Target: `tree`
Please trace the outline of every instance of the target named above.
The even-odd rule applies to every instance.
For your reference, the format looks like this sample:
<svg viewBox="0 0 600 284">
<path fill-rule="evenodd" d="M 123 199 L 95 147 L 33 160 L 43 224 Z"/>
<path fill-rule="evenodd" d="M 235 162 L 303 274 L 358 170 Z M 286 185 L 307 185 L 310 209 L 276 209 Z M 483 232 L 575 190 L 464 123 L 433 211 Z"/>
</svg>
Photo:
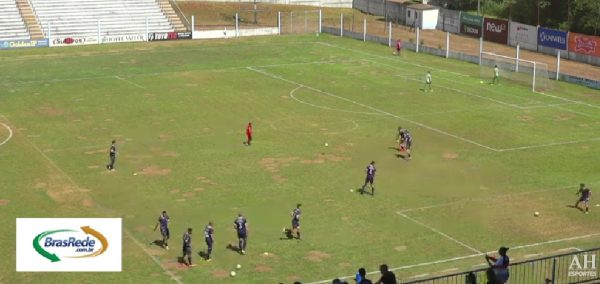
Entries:
<svg viewBox="0 0 600 284">
<path fill-rule="evenodd" d="M 542 10 L 551 5 L 549 0 L 537 0 L 537 24 L 539 27 L 540 23 L 540 10 Z"/>
<path fill-rule="evenodd" d="M 504 8 L 508 10 L 508 19 L 511 20 L 512 20 L 512 7 L 515 3 L 516 5 L 516 0 L 503 0 L 503 4 Z"/>
</svg>

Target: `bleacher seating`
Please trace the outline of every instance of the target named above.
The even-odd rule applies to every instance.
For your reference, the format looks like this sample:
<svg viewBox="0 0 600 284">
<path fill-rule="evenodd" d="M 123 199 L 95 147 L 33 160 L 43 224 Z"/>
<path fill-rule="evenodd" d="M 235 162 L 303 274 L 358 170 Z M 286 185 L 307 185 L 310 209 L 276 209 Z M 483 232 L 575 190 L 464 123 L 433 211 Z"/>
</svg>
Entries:
<svg viewBox="0 0 600 284">
<path fill-rule="evenodd" d="M 25 40 L 30 39 L 30 37 L 26 26 L 17 7 L 15 0 L 0 0 L 0 40 Z"/>
<path fill-rule="evenodd" d="M 145 22 L 147 17 L 150 32 L 172 32 L 174 29 L 155 0 L 30 0 L 46 36 L 49 23 L 51 28 L 51 37 L 75 37 L 96 36 L 98 32 L 98 19 L 101 26 L 101 36 L 113 36 L 145 34 L 146 26 Z"/>
</svg>

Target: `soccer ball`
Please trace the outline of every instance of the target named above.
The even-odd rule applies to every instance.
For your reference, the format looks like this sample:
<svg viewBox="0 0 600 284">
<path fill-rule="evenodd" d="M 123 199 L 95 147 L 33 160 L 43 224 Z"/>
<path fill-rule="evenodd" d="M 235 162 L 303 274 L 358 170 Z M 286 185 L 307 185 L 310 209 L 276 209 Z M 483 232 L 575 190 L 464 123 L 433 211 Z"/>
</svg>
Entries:
<svg viewBox="0 0 600 284">
<path fill-rule="evenodd" d="M 323 144 L 327 147 L 328 145 L 328 143 Z"/>
<path fill-rule="evenodd" d="M 538 217 L 539 216 L 539 212 L 535 211 L 537 212 L 534 212 L 534 216 Z"/>
<path fill-rule="evenodd" d="M 235 277 L 236 276 L 236 272 L 235 271 L 231 271 L 230 274 L 231 277 Z"/>
<path fill-rule="evenodd" d="M 241 269 L 243 267 L 239 264 L 237 264 L 236 268 L 239 269 Z"/>
<path fill-rule="evenodd" d="M 480 80 L 480 84 L 483 84 L 485 82 L 481 81 Z"/>
</svg>

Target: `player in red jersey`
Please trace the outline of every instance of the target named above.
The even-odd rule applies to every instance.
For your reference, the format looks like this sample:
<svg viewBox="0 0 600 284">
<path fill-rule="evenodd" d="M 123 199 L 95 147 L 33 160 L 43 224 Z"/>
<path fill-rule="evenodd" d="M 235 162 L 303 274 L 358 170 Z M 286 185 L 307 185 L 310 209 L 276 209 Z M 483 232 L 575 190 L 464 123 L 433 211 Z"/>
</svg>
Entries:
<svg viewBox="0 0 600 284">
<path fill-rule="evenodd" d="M 246 144 L 249 146 L 251 145 L 253 129 L 252 124 L 253 123 L 249 122 L 246 129 L 246 134 L 247 140 Z"/>
</svg>

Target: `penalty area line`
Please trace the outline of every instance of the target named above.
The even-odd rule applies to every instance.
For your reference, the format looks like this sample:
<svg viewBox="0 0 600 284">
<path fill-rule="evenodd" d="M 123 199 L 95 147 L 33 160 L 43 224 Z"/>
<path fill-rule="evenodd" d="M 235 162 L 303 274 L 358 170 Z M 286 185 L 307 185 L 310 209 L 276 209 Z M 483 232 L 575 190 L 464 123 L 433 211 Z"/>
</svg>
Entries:
<svg viewBox="0 0 600 284">
<path fill-rule="evenodd" d="M 481 147 L 494 152 L 499 152 L 497 148 L 490 147 L 466 138 L 461 137 L 444 131 L 424 124 L 401 116 L 396 115 L 368 105 L 343 97 L 309 86 L 284 78 L 282 76 L 273 74 L 253 67 L 247 67 L 248 70 L 258 73 L 271 78 L 279 80 L 315 91 L 331 97 L 355 104 L 382 114 L 399 119 L 443 135 L 454 138 L 461 141 Z"/>
</svg>

